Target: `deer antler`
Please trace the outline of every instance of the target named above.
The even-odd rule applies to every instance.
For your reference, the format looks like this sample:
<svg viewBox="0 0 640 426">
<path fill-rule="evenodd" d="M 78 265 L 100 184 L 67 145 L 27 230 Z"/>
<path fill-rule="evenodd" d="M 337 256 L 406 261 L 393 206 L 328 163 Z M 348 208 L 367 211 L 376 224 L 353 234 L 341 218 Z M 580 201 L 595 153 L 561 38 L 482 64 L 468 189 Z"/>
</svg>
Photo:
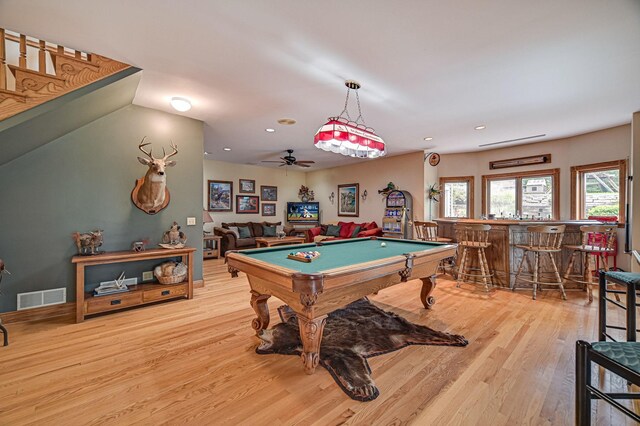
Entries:
<svg viewBox="0 0 640 426">
<path fill-rule="evenodd" d="M 143 152 L 145 154 L 151 159 L 153 160 L 154 159 L 152 155 L 152 149 L 149 150 L 149 152 L 146 151 L 142 148 L 148 145 L 150 145 L 150 143 L 144 143 L 146 136 L 144 136 L 139 145 L 139 150 Z"/>
<path fill-rule="evenodd" d="M 166 160 L 171 157 L 177 154 L 178 152 L 177 146 L 171 141 L 170 145 L 173 150 L 173 152 L 172 153 L 167 155 L 165 152 L 164 147 L 163 150 L 164 160 Z"/>
</svg>

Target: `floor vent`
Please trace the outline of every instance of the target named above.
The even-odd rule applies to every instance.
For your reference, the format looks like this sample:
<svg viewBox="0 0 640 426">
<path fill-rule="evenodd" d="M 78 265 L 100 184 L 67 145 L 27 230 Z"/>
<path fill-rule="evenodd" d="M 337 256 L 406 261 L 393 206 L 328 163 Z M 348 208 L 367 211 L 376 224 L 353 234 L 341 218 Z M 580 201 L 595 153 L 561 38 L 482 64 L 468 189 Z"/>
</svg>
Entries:
<svg viewBox="0 0 640 426">
<path fill-rule="evenodd" d="M 17 296 L 17 309 L 21 310 L 64 303 L 66 302 L 66 288 L 59 288 L 47 290 L 24 293 L 19 293 Z"/>
</svg>

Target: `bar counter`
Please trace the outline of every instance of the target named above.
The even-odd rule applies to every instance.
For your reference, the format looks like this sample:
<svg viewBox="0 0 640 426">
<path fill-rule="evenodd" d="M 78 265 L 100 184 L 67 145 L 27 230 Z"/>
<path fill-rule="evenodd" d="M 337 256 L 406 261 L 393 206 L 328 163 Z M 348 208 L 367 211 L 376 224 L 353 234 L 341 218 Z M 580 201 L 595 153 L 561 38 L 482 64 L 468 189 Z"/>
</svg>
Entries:
<svg viewBox="0 0 640 426">
<path fill-rule="evenodd" d="M 581 244 L 580 226 L 600 224 L 600 222 L 591 220 L 546 220 L 480 219 L 434 219 L 438 224 L 438 236 L 448 238 L 456 242 L 454 228 L 455 223 L 476 224 L 483 224 L 492 225 L 489 234 L 491 245 L 486 251 L 489 267 L 494 273 L 492 278 L 494 286 L 507 287 L 514 281 L 518 266 L 523 256 L 523 250 L 514 246 L 518 244 L 526 244 L 528 240 L 527 226 L 540 225 L 565 225 L 566 227 L 562 245 L 577 245 Z M 563 248 L 562 252 L 554 255 L 561 276 L 565 274 L 571 252 Z M 542 271 L 551 271 L 549 259 L 544 255 L 541 260 Z M 571 274 L 582 274 L 582 262 L 575 262 Z M 564 288 L 581 288 L 581 285 L 573 282 L 567 282 Z M 518 282 L 518 287 L 527 287 L 527 282 Z M 531 265 L 525 262 L 525 270 L 530 271 Z M 477 268 L 477 262 L 471 266 Z M 544 278 L 550 274 L 543 274 Z M 478 259 L 472 259 L 475 263 Z"/>
</svg>

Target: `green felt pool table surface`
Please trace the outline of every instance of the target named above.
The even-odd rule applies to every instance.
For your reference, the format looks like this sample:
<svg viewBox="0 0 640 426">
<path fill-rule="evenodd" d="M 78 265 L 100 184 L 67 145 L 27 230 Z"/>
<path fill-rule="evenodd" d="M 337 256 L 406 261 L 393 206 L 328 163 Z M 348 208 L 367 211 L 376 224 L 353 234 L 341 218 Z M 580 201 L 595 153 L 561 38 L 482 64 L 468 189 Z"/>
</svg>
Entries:
<svg viewBox="0 0 640 426">
<path fill-rule="evenodd" d="M 251 258 L 300 272 L 310 274 L 356 264 L 379 260 L 409 253 L 421 252 L 441 247 L 443 243 L 437 243 L 387 238 L 372 239 L 368 238 L 360 238 L 330 242 L 326 242 L 319 246 L 313 243 L 246 250 L 240 253 Z M 307 263 L 286 258 L 290 253 L 300 251 L 318 251 L 322 255 L 311 262 Z M 387 246 L 382 246 L 383 241 Z"/>
</svg>

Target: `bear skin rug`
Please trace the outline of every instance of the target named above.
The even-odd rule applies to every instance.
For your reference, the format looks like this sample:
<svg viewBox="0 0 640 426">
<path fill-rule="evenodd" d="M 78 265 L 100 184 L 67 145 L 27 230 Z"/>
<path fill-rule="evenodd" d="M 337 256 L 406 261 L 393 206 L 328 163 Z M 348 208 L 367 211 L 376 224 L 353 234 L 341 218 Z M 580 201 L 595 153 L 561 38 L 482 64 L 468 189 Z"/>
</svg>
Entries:
<svg viewBox="0 0 640 426">
<path fill-rule="evenodd" d="M 320 364 L 330 372 L 336 382 L 350 398 L 360 401 L 371 401 L 378 397 L 379 392 L 371 376 L 371 371 L 366 358 L 398 350 L 409 345 L 429 345 L 466 346 L 469 342 L 462 336 L 436 331 L 421 325 L 414 324 L 393 313 L 382 310 L 363 298 L 329 314 L 325 326 L 320 349 Z M 269 329 L 259 331 L 258 336 L 261 342 L 255 351 L 259 354 L 277 354 L 300 355 L 302 351 L 302 344 L 299 333 L 299 326 L 295 312 L 285 305 L 278 308 L 282 322 Z"/>
</svg>

